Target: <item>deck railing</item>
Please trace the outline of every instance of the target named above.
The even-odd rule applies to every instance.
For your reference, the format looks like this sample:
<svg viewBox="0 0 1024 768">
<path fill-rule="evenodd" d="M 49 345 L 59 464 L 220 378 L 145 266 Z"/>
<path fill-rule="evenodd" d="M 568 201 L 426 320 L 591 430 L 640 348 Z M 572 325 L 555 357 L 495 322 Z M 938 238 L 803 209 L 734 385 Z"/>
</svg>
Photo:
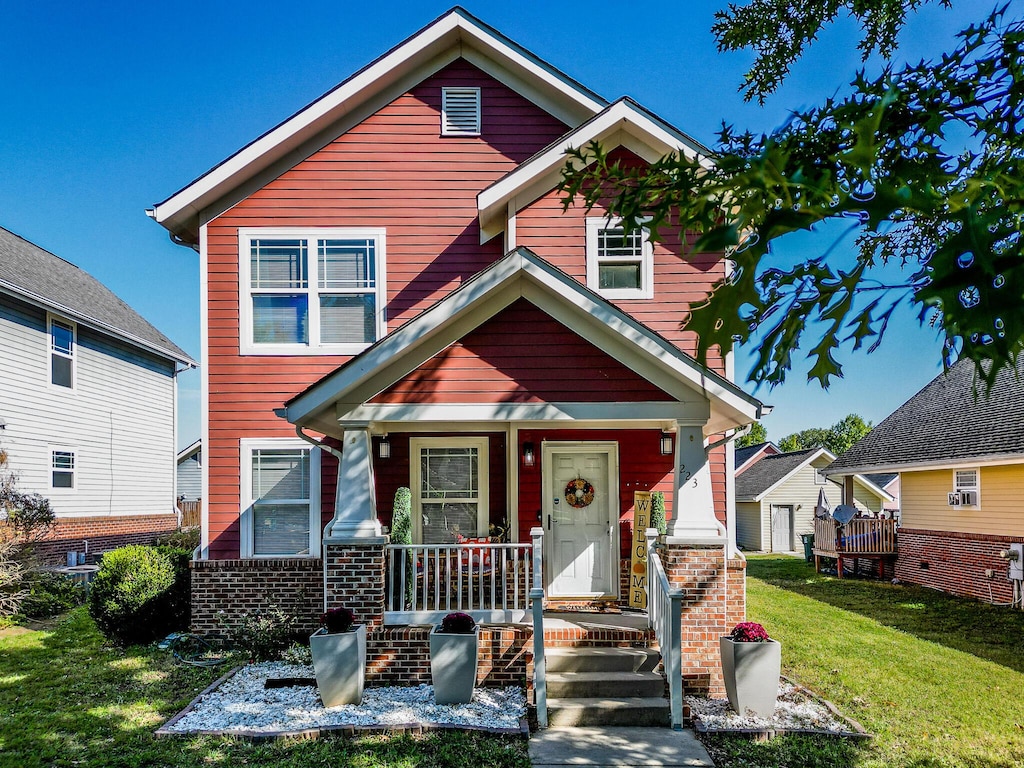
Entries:
<svg viewBox="0 0 1024 768">
<path fill-rule="evenodd" d="M 682 729 L 683 723 L 681 659 L 681 621 L 682 591 L 671 586 L 659 556 L 655 550 L 657 531 L 649 530 L 647 534 L 647 589 L 649 626 L 654 629 L 660 650 L 669 689 L 671 727 L 676 730 Z"/>
<path fill-rule="evenodd" d="M 543 609 L 544 598 L 542 560 L 544 530 L 538 526 L 530 530 L 533 544 L 533 569 L 534 581 L 529 594 L 532 605 L 534 657 L 534 677 L 533 682 L 534 700 L 539 728 L 548 728 L 548 719 L 546 685 L 546 662 L 544 646 L 544 632 Z"/>
<path fill-rule="evenodd" d="M 895 520 L 866 518 L 852 520 L 840 527 L 830 518 L 819 518 L 814 520 L 814 530 L 815 536 L 813 550 L 816 555 L 836 557 L 839 553 L 852 556 L 863 555 L 895 554 L 897 550 L 897 525 Z"/>
<path fill-rule="evenodd" d="M 450 611 L 463 611 L 484 622 L 515 622 L 524 620 L 528 614 L 530 591 L 534 584 L 535 565 L 531 556 L 533 545 L 529 543 L 474 543 L 457 544 L 401 545 L 391 544 L 386 547 L 386 601 L 384 623 L 389 625 L 438 623 Z"/>
<path fill-rule="evenodd" d="M 180 511 L 180 528 L 197 527 L 201 525 L 201 520 L 202 500 L 197 500 L 191 501 L 179 500 L 176 505 Z"/>
</svg>

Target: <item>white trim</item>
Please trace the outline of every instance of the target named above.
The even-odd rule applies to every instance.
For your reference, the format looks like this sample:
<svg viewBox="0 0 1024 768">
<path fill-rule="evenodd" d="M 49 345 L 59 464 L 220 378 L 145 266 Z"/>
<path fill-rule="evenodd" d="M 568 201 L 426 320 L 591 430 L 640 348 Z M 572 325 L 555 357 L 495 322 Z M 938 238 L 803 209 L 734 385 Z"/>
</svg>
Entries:
<svg viewBox="0 0 1024 768">
<path fill-rule="evenodd" d="M 577 125 L 605 107 L 607 103 L 555 69 L 479 22 L 460 8 L 456 8 L 421 30 L 326 94 L 305 107 L 152 209 L 153 219 L 181 237 L 193 230 L 200 211 L 287 155 L 390 87 L 411 77 L 418 82 L 456 56 L 462 56 L 516 90 L 569 125 Z"/>
<path fill-rule="evenodd" d="M 203 224 L 199 231 L 200 303 L 200 338 L 201 342 L 200 357 L 200 441 L 206 451 L 210 451 L 210 420 L 209 416 L 210 394 L 209 364 L 210 360 L 209 339 L 209 289 L 208 226 Z M 210 462 L 208 458 L 201 463 L 201 492 L 203 501 L 201 508 L 199 558 L 205 560 L 209 558 L 210 530 L 209 522 L 210 506 Z"/>
<path fill-rule="evenodd" d="M 826 457 L 830 463 L 836 460 L 836 456 L 823 447 L 809 454 L 807 458 L 779 480 L 756 496 L 737 499 L 743 502 L 760 502 L 770 494 L 788 481 L 798 472 L 820 457 Z M 855 481 L 875 496 L 884 501 L 891 501 L 895 498 L 886 491 L 869 480 L 861 474 L 853 474 Z M 826 467 L 821 470 L 827 478 L 828 472 Z M 822 487 L 815 482 L 814 487 Z M 781 456 L 786 453 L 776 455 Z"/>
<path fill-rule="evenodd" d="M 980 456 L 976 457 L 966 457 L 960 460 L 946 459 L 941 459 L 925 462 L 912 462 L 873 465 L 862 465 L 835 469 L 827 468 L 825 474 L 845 476 L 853 474 L 866 474 L 897 473 L 920 471 L 927 471 L 988 466 L 998 466 L 1024 463 L 1024 453 L 1012 453 Z"/>
<path fill-rule="evenodd" d="M 239 296 L 239 354 L 246 355 L 353 355 L 364 350 L 387 333 L 386 309 L 387 300 L 386 269 L 386 229 L 380 228 L 267 227 L 263 228 L 238 228 Z M 344 292 L 319 287 L 318 276 L 317 241 L 327 239 L 374 239 L 374 282 L 376 329 L 377 338 L 368 343 L 352 344 L 329 344 L 320 342 L 319 295 Z M 251 241 L 258 238 L 282 238 L 306 240 L 307 287 L 287 290 L 266 291 L 251 288 Z M 308 343 L 282 344 L 256 344 L 253 339 L 253 322 L 252 297 L 254 293 L 268 293 L 305 294 L 307 298 L 307 319 Z"/>
<path fill-rule="evenodd" d="M 982 482 L 980 466 L 970 466 L 966 467 L 956 468 L 952 470 L 952 488 L 953 492 L 962 492 L 964 491 L 973 492 L 976 496 L 975 502 L 971 504 L 961 504 L 957 506 L 962 509 L 967 509 L 976 510 L 981 508 L 981 488 Z M 958 475 L 961 472 L 974 472 L 976 481 L 974 485 L 960 485 Z"/>
<path fill-rule="evenodd" d="M 626 99 L 619 99 L 590 120 L 571 131 L 556 143 L 531 158 L 478 194 L 477 199 L 482 243 L 500 233 L 506 216 L 506 205 L 513 200 L 518 211 L 548 190 L 553 189 L 565 164 L 567 151 L 597 141 L 605 146 L 627 146 L 646 160 L 651 161 L 673 152 L 698 159 L 709 168 L 712 164 L 704 148 L 687 136 L 647 114 Z"/>
<path fill-rule="evenodd" d="M 198 439 L 182 450 L 178 451 L 176 459 L 178 463 L 190 458 L 193 455 L 197 453 L 201 453 L 202 445 L 202 440 Z"/>
<path fill-rule="evenodd" d="M 321 513 L 320 464 L 321 451 L 315 450 L 313 445 L 299 438 L 240 438 L 239 443 L 240 475 L 239 554 L 242 559 L 253 559 L 316 558 L 320 556 Z M 254 555 L 253 504 L 252 452 L 259 449 L 275 450 L 280 449 L 303 450 L 309 455 L 309 549 L 307 554 L 291 555 L 274 554 L 268 555 Z"/>
<path fill-rule="evenodd" d="M 476 498 L 477 510 L 477 530 L 473 533 L 473 537 L 487 536 L 490 512 L 489 499 L 489 438 L 485 436 L 479 437 L 420 437 L 410 438 L 409 456 L 411 500 L 412 504 L 412 534 L 414 543 L 422 543 L 422 506 L 424 501 L 421 495 L 420 452 L 426 448 L 473 448 L 477 449 L 478 493 Z M 451 498 L 451 502 L 472 503 L 472 497 Z M 428 504 L 437 501 L 426 500 Z"/>
<path fill-rule="evenodd" d="M 749 456 L 746 461 L 735 470 L 737 475 L 743 472 L 762 458 L 767 458 L 771 456 L 779 455 L 783 452 L 776 447 L 772 442 L 768 441 L 757 451 Z M 773 447 L 777 453 L 766 453 L 768 446 Z"/>
<path fill-rule="evenodd" d="M 586 217 L 585 222 L 586 264 L 586 277 L 587 285 L 591 290 L 608 299 L 654 299 L 654 265 L 653 249 L 649 231 L 645 228 L 639 231 L 641 242 L 641 252 L 637 258 L 617 258 L 606 256 L 601 256 L 599 238 L 601 232 L 611 229 L 621 229 L 621 219 L 616 217 L 604 216 L 600 217 Z M 640 286 L 635 289 L 600 289 L 600 265 L 610 262 L 619 263 L 638 263 L 640 267 Z"/>
<path fill-rule="evenodd" d="M 446 137 L 473 137 L 480 136 L 482 123 L 482 108 L 481 91 L 480 87 L 455 86 L 441 86 L 442 99 L 440 135 Z M 462 114 L 458 115 L 454 121 L 449 118 L 450 105 L 454 101 L 459 110 L 473 110 L 468 115 Z M 467 115 L 471 120 L 466 121 Z"/>
<path fill-rule="evenodd" d="M 76 448 L 65 445 L 48 444 L 47 484 L 49 492 L 61 495 L 71 494 L 78 490 L 78 473 L 80 468 L 79 461 L 80 457 Z M 71 454 L 71 469 L 59 469 L 54 466 L 54 460 L 57 453 Z M 72 486 L 54 486 L 53 481 L 54 472 L 71 473 Z"/>
<path fill-rule="evenodd" d="M 563 421 L 628 421 L 634 423 L 647 420 L 654 428 L 670 420 L 688 420 L 703 425 L 708 412 L 701 404 L 666 401 L 647 402 L 595 402 L 420 404 L 338 404 L 337 418 L 338 424 L 376 422 L 452 422 L 475 421 L 479 422 L 532 421 L 540 422 Z"/>
<path fill-rule="evenodd" d="M 74 321 L 61 315 L 46 311 L 46 325 L 44 335 L 47 353 L 47 387 L 56 392 L 75 392 L 78 387 L 78 349 L 79 345 L 78 324 Z M 71 361 L 71 386 L 67 387 L 53 382 L 53 359 L 54 355 Z M 72 335 L 72 345 L 70 354 L 55 350 L 53 344 L 53 327 L 54 323 L 69 327 Z"/>
</svg>

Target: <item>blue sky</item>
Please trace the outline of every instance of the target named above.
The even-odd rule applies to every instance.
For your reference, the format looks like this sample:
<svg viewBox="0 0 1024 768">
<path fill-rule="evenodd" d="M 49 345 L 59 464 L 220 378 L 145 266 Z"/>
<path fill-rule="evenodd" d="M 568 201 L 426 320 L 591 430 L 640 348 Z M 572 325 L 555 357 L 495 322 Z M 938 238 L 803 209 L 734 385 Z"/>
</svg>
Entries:
<svg viewBox="0 0 1024 768">
<path fill-rule="evenodd" d="M 0 64 L 0 225 L 88 270 L 198 360 L 199 352 L 198 254 L 174 244 L 144 212 L 447 10 L 447 2 L 263 2 L 89 3 L 36 0 L 5 7 Z M 793 108 L 812 105 L 842 90 L 860 64 L 853 24 L 842 22 L 826 31 L 765 107 L 745 103 L 736 91 L 751 55 L 717 53 L 709 28 L 721 1 L 623 3 L 602 1 L 466 2 L 469 11 L 610 100 L 627 94 L 702 142 L 712 144 L 722 121 L 761 132 L 781 124 Z M 908 311 L 903 312 L 878 353 L 843 355 L 847 375 L 825 392 L 806 380 L 806 365 L 798 365 L 784 386 L 755 392 L 776 411 L 764 421 L 772 439 L 812 426 L 828 426 L 853 411 L 877 423 L 939 372 L 939 341 Z M 929 7 L 918 13 L 904 32 L 898 58 L 916 60 L 950 48 L 955 32 L 989 11 L 994 3 L 964 0 L 952 11 Z M 180 381 L 179 444 L 184 446 L 199 436 L 199 376 L 189 371 Z M 781 246 L 780 260 L 829 247 L 832 237 L 825 234 Z M 750 366 L 749 352 L 737 356 L 737 377 L 742 380 Z"/>
</svg>

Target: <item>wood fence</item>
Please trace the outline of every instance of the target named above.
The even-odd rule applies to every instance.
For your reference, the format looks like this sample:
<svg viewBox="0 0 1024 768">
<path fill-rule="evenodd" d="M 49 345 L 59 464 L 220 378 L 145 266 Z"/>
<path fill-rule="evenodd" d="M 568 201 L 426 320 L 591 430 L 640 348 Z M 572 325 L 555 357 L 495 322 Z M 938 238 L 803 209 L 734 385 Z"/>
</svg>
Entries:
<svg viewBox="0 0 1024 768">
<path fill-rule="evenodd" d="M 200 527 L 201 522 L 202 500 L 189 501 L 179 500 L 177 506 L 181 513 L 180 528 Z"/>
</svg>

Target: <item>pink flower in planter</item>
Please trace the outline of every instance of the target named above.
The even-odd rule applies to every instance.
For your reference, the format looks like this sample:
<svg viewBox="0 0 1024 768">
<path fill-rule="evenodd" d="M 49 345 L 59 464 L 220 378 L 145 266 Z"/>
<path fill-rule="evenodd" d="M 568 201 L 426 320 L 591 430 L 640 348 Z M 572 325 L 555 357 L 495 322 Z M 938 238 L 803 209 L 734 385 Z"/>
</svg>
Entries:
<svg viewBox="0 0 1024 768">
<path fill-rule="evenodd" d="M 734 642 L 768 642 L 770 638 L 768 633 L 763 626 L 755 622 L 743 622 L 736 625 L 729 636 Z"/>
</svg>

